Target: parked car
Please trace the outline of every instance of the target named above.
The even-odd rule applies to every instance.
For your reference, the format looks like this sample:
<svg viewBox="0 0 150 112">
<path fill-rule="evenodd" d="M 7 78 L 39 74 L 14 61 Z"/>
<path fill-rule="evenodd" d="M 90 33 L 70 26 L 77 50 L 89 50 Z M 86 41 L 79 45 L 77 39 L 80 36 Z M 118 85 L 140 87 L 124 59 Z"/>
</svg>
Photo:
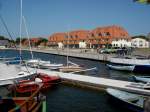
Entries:
<svg viewBox="0 0 150 112">
<path fill-rule="evenodd" d="M 117 49 L 109 49 L 105 48 L 103 49 L 102 49 L 98 52 L 101 53 L 108 53 L 106 54 L 112 53 L 116 53 L 117 51 Z"/>
</svg>

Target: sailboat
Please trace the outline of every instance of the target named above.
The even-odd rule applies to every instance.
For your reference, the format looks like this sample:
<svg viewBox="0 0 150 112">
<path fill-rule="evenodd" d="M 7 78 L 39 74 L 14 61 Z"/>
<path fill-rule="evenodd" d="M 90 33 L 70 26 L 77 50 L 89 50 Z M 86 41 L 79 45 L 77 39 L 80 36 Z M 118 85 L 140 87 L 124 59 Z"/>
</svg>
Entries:
<svg viewBox="0 0 150 112">
<path fill-rule="evenodd" d="M 40 63 L 41 64 L 50 64 L 50 61 L 45 61 L 38 59 L 34 59 L 34 58 L 31 46 L 30 39 L 28 31 L 26 24 L 26 21 L 24 16 L 22 16 L 23 21 L 25 28 L 28 39 L 30 52 L 31 54 L 31 59 L 27 60 L 26 63 L 28 65 L 32 67 L 38 67 Z"/>
<path fill-rule="evenodd" d="M 59 71 L 62 72 L 71 72 L 82 71 L 83 68 L 81 66 L 70 61 L 69 62 L 69 58 L 68 54 L 67 55 L 67 65 L 65 66 L 59 67 Z M 69 39 L 70 36 L 68 31 L 67 35 L 68 33 L 67 37 L 67 41 L 68 43 Z M 69 49 L 69 47 L 67 44 L 67 53 L 68 53 Z"/>
<path fill-rule="evenodd" d="M 31 59 L 30 59 L 26 61 L 27 65 L 29 65 L 31 67 L 35 67 L 47 69 L 58 69 L 56 68 L 60 67 L 64 65 L 62 64 L 51 63 L 50 61 L 44 61 L 40 59 L 34 59 L 34 58 L 31 46 L 29 34 L 27 29 L 25 17 L 23 15 L 23 19 L 26 32 L 28 39 L 30 52 L 31 54 Z"/>
<path fill-rule="evenodd" d="M 0 63 L 0 75 L 1 73 L 0 78 L 0 86 L 5 85 L 13 84 L 14 82 L 14 81 L 26 78 L 33 77 L 31 76 L 36 75 L 36 70 L 30 69 L 25 65 L 25 67 L 21 68 L 21 64 L 22 60 L 21 55 L 22 55 L 21 50 L 21 42 L 20 43 L 20 62 L 19 60 L 20 64 L 18 65 L 11 65 L 4 63 Z M 21 33 L 22 21 L 22 0 L 21 1 L 21 12 L 20 16 L 21 14 L 20 19 L 20 38 L 21 38 Z M 22 40 L 20 39 L 20 41 Z"/>
<path fill-rule="evenodd" d="M 21 68 L 20 65 L 8 65 L 4 63 L 0 63 L 0 75 L 1 73 L 0 78 L 0 86 L 2 86 L 12 84 L 17 80 L 28 79 L 28 78 L 36 75 L 36 70 L 32 70 L 28 68 L 24 67 L 25 68 Z"/>
</svg>

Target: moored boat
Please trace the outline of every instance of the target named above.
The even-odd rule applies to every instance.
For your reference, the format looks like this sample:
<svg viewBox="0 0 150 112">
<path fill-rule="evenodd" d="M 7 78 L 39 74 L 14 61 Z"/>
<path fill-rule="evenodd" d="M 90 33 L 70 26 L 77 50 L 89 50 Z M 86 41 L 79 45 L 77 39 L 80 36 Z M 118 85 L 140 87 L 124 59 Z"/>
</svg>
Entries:
<svg viewBox="0 0 150 112">
<path fill-rule="evenodd" d="M 129 71 L 131 70 L 129 69 L 130 67 L 132 72 L 145 73 L 150 73 L 150 59 L 141 57 L 112 57 L 114 58 L 110 58 L 109 61 L 109 65 L 112 65 L 115 70 L 121 70 L 121 66 L 124 71 L 123 67 L 124 68 L 127 68 L 128 66 Z M 120 69 L 117 67 L 120 66 Z M 133 71 L 132 69 L 133 67 Z"/>
<path fill-rule="evenodd" d="M 0 63 L 0 74 L 1 72 L 0 79 L 0 86 L 12 84 L 14 83 L 14 81 L 23 79 L 27 79 L 28 78 L 36 75 L 36 70 L 31 69 L 24 67 L 26 68 L 21 68 L 19 64 L 18 66 L 16 65 L 9 65 L 2 63 Z"/>
<path fill-rule="evenodd" d="M 67 65 L 65 66 L 58 67 L 58 70 L 61 72 L 76 72 L 79 71 L 77 72 L 84 70 L 82 69 L 84 68 L 79 65 L 70 61 L 67 61 Z"/>
<path fill-rule="evenodd" d="M 124 91 L 118 90 L 117 89 L 107 88 L 107 92 L 111 97 L 116 104 L 120 104 L 119 105 L 129 109 L 136 112 L 144 112 L 143 106 L 144 102 L 144 101 L 146 98 L 147 97 L 143 96 L 137 94 L 129 93 Z"/>
<path fill-rule="evenodd" d="M 59 71 L 62 72 L 72 72 L 81 71 L 82 69 L 82 67 L 78 66 L 61 66 L 63 67 L 59 67 Z"/>
<path fill-rule="evenodd" d="M 45 69 L 49 69 L 53 70 L 58 69 L 58 68 L 63 66 L 63 64 L 50 63 L 41 64 L 43 63 L 39 64 L 39 68 Z"/>
<path fill-rule="evenodd" d="M 119 70 L 123 71 L 121 70 L 126 71 L 133 71 L 135 67 L 134 65 L 125 65 L 127 66 L 123 65 L 125 66 L 121 65 L 115 65 L 107 64 L 108 67 L 115 70 Z"/>
<path fill-rule="evenodd" d="M 147 83 L 150 82 L 150 76 L 132 76 L 133 80 L 135 81 Z"/>
<path fill-rule="evenodd" d="M 23 62 L 24 61 L 20 58 L 22 57 L 14 57 L 16 58 L 5 61 L 6 64 L 19 64 Z"/>
<path fill-rule="evenodd" d="M 43 84 L 41 88 L 41 90 L 43 90 L 49 88 L 55 84 L 57 84 L 60 80 L 61 79 L 57 76 L 49 76 L 45 74 L 38 74 L 37 76 L 30 80 L 23 80 L 16 82 L 16 84 L 10 86 L 9 89 L 10 89 L 19 93 L 24 93 L 33 92 L 37 90 L 38 88 L 38 84 L 41 84 L 39 83 Z"/>
<path fill-rule="evenodd" d="M 7 61 L 16 59 L 16 57 L 1 57 L 0 55 L 0 60 L 3 61 Z"/>
<path fill-rule="evenodd" d="M 46 97 L 41 94 L 40 95 L 40 90 L 42 85 L 38 85 L 38 89 L 32 94 L 29 96 L 19 97 L 15 96 L 5 97 L 1 97 L 0 100 L 0 112 L 46 112 Z"/>
<path fill-rule="evenodd" d="M 45 61 L 38 59 L 29 59 L 31 60 L 27 60 L 26 63 L 28 65 L 31 67 L 39 67 L 39 65 L 51 64 L 50 63 L 50 61 Z"/>
</svg>

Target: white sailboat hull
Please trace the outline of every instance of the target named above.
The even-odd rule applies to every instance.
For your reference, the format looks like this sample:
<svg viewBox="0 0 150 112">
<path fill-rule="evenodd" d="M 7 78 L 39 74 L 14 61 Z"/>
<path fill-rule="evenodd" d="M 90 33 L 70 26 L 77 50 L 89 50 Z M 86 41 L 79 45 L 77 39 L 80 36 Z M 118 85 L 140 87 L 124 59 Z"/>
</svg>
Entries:
<svg viewBox="0 0 150 112">
<path fill-rule="evenodd" d="M 133 78 L 135 81 L 144 82 L 145 83 L 150 82 L 150 76 L 133 76 Z"/>
<path fill-rule="evenodd" d="M 131 58 L 122 58 L 116 57 L 114 58 L 110 58 L 109 62 L 114 63 L 120 64 L 133 65 L 150 65 L 150 59 L 145 59 Z"/>
<path fill-rule="evenodd" d="M 58 69 L 58 68 L 63 66 L 63 64 L 40 64 L 39 66 L 40 68 L 51 69 Z"/>
<path fill-rule="evenodd" d="M 143 106 L 145 98 L 144 96 L 139 95 L 131 93 L 130 93 L 123 91 L 115 89 L 107 88 L 106 92 L 107 90 L 107 92 L 114 100 L 115 101 L 120 105 L 121 105 L 129 109 L 133 109 L 131 110 L 137 112 L 142 112 L 144 111 Z"/>
<path fill-rule="evenodd" d="M 21 68 L 15 65 L 8 65 L 1 63 L 0 64 L 0 86 L 5 85 L 6 85 L 14 83 L 14 81 L 22 79 L 31 77 L 36 74 L 36 71 L 32 69 L 32 70 L 24 68 L 26 67 Z"/>
<path fill-rule="evenodd" d="M 133 71 L 135 67 L 133 64 L 133 66 L 131 65 L 127 66 L 119 65 L 113 65 L 107 64 L 108 67 L 112 69 L 117 70 L 129 71 Z"/>
<path fill-rule="evenodd" d="M 118 70 L 125 69 L 130 69 L 127 71 L 131 71 L 139 73 L 150 73 L 150 59 L 144 58 L 137 58 L 131 57 L 133 58 L 123 57 L 124 58 L 117 57 L 113 57 L 115 58 L 110 58 L 109 62 L 111 62 L 108 64 L 113 66 L 110 66 L 110 68 Z M 133 70 L 131 69 L 134 68 Z"/>
</svg>

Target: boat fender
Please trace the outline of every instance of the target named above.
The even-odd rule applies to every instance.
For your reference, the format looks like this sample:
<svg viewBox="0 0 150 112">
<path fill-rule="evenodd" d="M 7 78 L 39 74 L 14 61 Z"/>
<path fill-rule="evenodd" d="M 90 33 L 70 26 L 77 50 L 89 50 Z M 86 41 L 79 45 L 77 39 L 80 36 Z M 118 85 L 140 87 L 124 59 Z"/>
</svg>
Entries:
<svg viewBox="0 0 150 112">
<path fill-rule="evenodd" d="M 43 81 L 39 78 L 35 78 L 35 82 L 40 83 Z"/>
</svg>

